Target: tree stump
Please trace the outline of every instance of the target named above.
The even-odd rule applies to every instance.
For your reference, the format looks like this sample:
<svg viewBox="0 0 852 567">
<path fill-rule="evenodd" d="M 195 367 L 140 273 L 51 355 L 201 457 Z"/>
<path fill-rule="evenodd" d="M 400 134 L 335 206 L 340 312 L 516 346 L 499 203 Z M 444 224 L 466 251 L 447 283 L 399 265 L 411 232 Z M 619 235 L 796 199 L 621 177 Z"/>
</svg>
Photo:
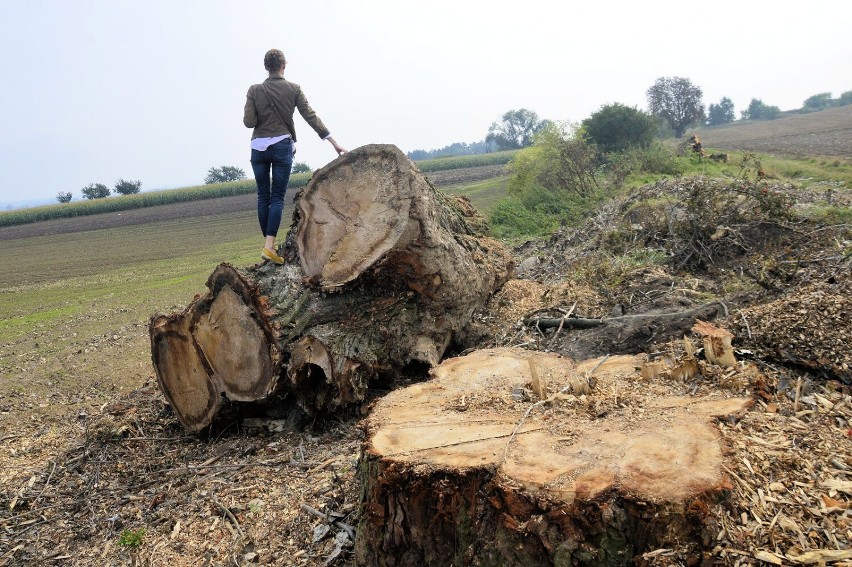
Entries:
<svg viewBox="0 0 852 567">
<path fill-rule="evenodd" d="M 207 282 L 209 293 L 194 300 L 180 313 L 153 316 L 149 326 L 153 361 L 159 384 L 183 425 L 194 432 L 205 428 L 225 405 L 246 402 L 277 405 L 283 397 L 292 396 L 308 415 L 363 401 L 371 380 L 392 378 L 410 365 L 436 366 L 453 337 L 469 322 L 472 313 L 510 277 L 512 259 L 508 251 L 498 242 L 486 236 L 487 225 L 466 199 L 447 196 L 435 189 L 408 158 L 392 145 L 370 145 L 349 152 L 317 172 L 296 199 L 294 219 L 281 253 L 289 261 L 281 267 L 267 262 L 242 270 L 223 263 L 215 269 Z"/>
<path fill-rule="evenodd" d="M 495 349 L 447 360 L 433 371 L 433 380 L 392 392 L 377 402 L 365 423 L 367 438 L 359 472 L 365 488 L 365 506 L 356 541 L 356 559 L 360 565 L 397 566 L 434 565 L 626 565 L 643 553 L 665 547 L 686 546 L 697 561 L 718 532 L 706 519 L 708 504 L 721 497 L 728 486 L 722 472 L 723 454 L 713 419 L 746 411 L 750 399 L 697 398 L 667 395 L 677 389 L 639 381 L 640 356 L 620 356 L 574 364 L 567 358 L 516 349 Z M 549 393 L 545 400 L 521 400 L 525 391 L 543 384 Z"/>
</svg>

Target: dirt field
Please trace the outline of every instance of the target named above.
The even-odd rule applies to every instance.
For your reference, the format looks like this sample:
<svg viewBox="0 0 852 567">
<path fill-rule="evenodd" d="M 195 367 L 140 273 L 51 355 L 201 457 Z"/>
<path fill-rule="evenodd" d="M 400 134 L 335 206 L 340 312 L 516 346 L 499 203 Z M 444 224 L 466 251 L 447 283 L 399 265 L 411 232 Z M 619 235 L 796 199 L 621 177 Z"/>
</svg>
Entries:
<svg viewBox="0 0 852 567">
<path fill-rule="evenodd" d="M 360 423 L 370 404 L 310 424 L 265 417 L 223 423 L 199 437 L 185 434 L 158 392 L 152 374 L 146 324 L 151 312 L 183 308 L 218 261 L 249 265 L 256 257 L 251 195 L 227 203 L 199 202 L 179 211 L 138 211 L 142 217 L 73 219 L 65 225 L 45 223 L 0 234 L 4 269 L 0 300 L 0 565 L 354 565 L 348 528 L 358 526 L 361 489 L 356 476 L 363 434 Z M 711 370 L 691 381 L 665 383 L 683 395 L 754 395 L 757 407 L 740 421 L 717 424 L 729 457 L 730 497 L 706 514 L 719 528 L 707 550 L 707 564 L 849 563 L 852 538 L 852 397 L 844 377 L 852 363 L 848 354 L 852 236 L 848 227 L 800 223 L 776 225 L 722 223 L 722 236 L 706 243 L 714 263 L 695 270 L 677 269 L 665 262 L 683 251 L 660 239 L 669 219 L 658 203 L 676 203 L 679 189 L 664 184 L 605 207 L 581 229 L 568 229 L 515 250 L 518 263 L 527 267 L 479 314 L 467 340 L 478 346 L 509 345 L 568 354 L 579 353 L 581 332 L 537 331 L 521 322 L 526 315 L 546 309 L 600 318 L 616 312 L 643 313 L 721 301 L 729 314 L 720 320 L 738 335 L 738 355 L 759 370 L 754 374 Z M 649 353 L 666 353 L 672 338 L 651 334 L 631 337 L 630 348 Z M 640 564 L 680 565 L 681 549 L 646 550 Z M 590 340 L 580 345 L 590 354 L 603 343 Z M 305 506 L 332 516 L 332 524 L 319 518 Z M 89 259 L 93 246 L 104 254 Z M 179 222 L 194 210 L 193 222 Z M 154 250 L 142 262 L 142 250 Z"/>
<path fill-rule="evenodd" d="M 844 158 L 849 159 L 852 155 L 852 104 L 808 114 L 789 116 L 772 120 L 739 123 L 711 128 L 702 128 L 698 131 L 705 147 L 727 150 L 740 150 L 792 156 L 820 156 Z"/>
</svg>

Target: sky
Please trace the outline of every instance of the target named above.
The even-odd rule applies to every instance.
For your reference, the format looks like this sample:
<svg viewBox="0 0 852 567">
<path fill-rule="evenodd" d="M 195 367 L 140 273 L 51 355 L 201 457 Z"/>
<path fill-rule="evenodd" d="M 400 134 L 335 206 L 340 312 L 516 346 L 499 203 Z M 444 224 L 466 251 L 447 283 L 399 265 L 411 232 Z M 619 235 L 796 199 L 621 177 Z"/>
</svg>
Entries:
<svg viewBox="0 0 852 567">
<path fill-rule="evenodd" d="M 835 98 L 852 88 L 852 42 L 847 41 L 849 19 L 842 2 L 817 0 L 802 4 L 731 1 L 573 2 L 554 0 L 499 1 L 303 0 L 179 0 L 0 0 L 0 71 L 0 204 L 55 199 L 58 192 L 72 192 L 76 198 L 90 182 L 113 186 L 119 178 L 142 181 L 143 191 L 201 184 L 210 166 L 235 165 L 250 175 L 250 131 L 241 124 L 247 88 L 266 79 L 262 56 L 269 48 L 283 49 L 288 61 L 285 77 L 301 85 L 310 103 L 341 145 L 349 149 L 371 143 L 391 143 L 406 151 L 483 140 L 490 124 L 510 109 L 527 108 L 550 120 L 579 122 L 606 104 L 617 102 L 647 109 L 646 90 L 661 76 L 686 77 L 703 89 L 705 105 L 730 97 L 738 115 L 754 97 L 784 110 L 798 108 L 810 95 L 830 91 Z M 317 169 L 337 156 L 297 115 L 297 159 Z"/>
</svg>

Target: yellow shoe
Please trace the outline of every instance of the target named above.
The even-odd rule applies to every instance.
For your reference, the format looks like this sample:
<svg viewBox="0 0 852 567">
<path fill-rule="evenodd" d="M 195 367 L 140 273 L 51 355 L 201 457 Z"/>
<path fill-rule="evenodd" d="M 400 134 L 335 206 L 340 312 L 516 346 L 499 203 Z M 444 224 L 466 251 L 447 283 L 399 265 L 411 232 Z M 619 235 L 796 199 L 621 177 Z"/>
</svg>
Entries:
<svg viewBox="0 0 852 567">
<path fill-rule="evenodd" d="M 268 248 L 264 248 L 260 256 L 264 259 L 272 262 L 279 265 L 283 265 L 286 261 L 274 251 Z"/>
</svg>

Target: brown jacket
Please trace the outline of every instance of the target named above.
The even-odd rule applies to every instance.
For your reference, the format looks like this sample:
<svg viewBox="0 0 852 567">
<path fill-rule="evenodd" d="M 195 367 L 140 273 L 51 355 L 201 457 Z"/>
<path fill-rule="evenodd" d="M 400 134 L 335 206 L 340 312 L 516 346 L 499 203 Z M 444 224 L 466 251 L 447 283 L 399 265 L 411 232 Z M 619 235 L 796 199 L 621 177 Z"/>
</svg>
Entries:
<svg viewBox="0 0 852 567">
<path fill-rule="evenodd" d="M 296 142 L 296 135 L 293 119 L 294 112 L 296 108 L 305 120 L 322 139 L 331 134 L 310 106 L 299 85 L 288 81 L 281 77 L 270 77 L 265 80 L 263 84 L 256 84 L 251 86 L 248 91 L 244 112 L 244 125 L 249 128 L 253 128 L 252 139 L 263 137 L 273 137 L 289 134 Z M 278 112 L 276 114 L 266 90 L 272 94 Z M 278 117 L 278 113 L 285 119 L 284 124 Z"/>
</svg>

